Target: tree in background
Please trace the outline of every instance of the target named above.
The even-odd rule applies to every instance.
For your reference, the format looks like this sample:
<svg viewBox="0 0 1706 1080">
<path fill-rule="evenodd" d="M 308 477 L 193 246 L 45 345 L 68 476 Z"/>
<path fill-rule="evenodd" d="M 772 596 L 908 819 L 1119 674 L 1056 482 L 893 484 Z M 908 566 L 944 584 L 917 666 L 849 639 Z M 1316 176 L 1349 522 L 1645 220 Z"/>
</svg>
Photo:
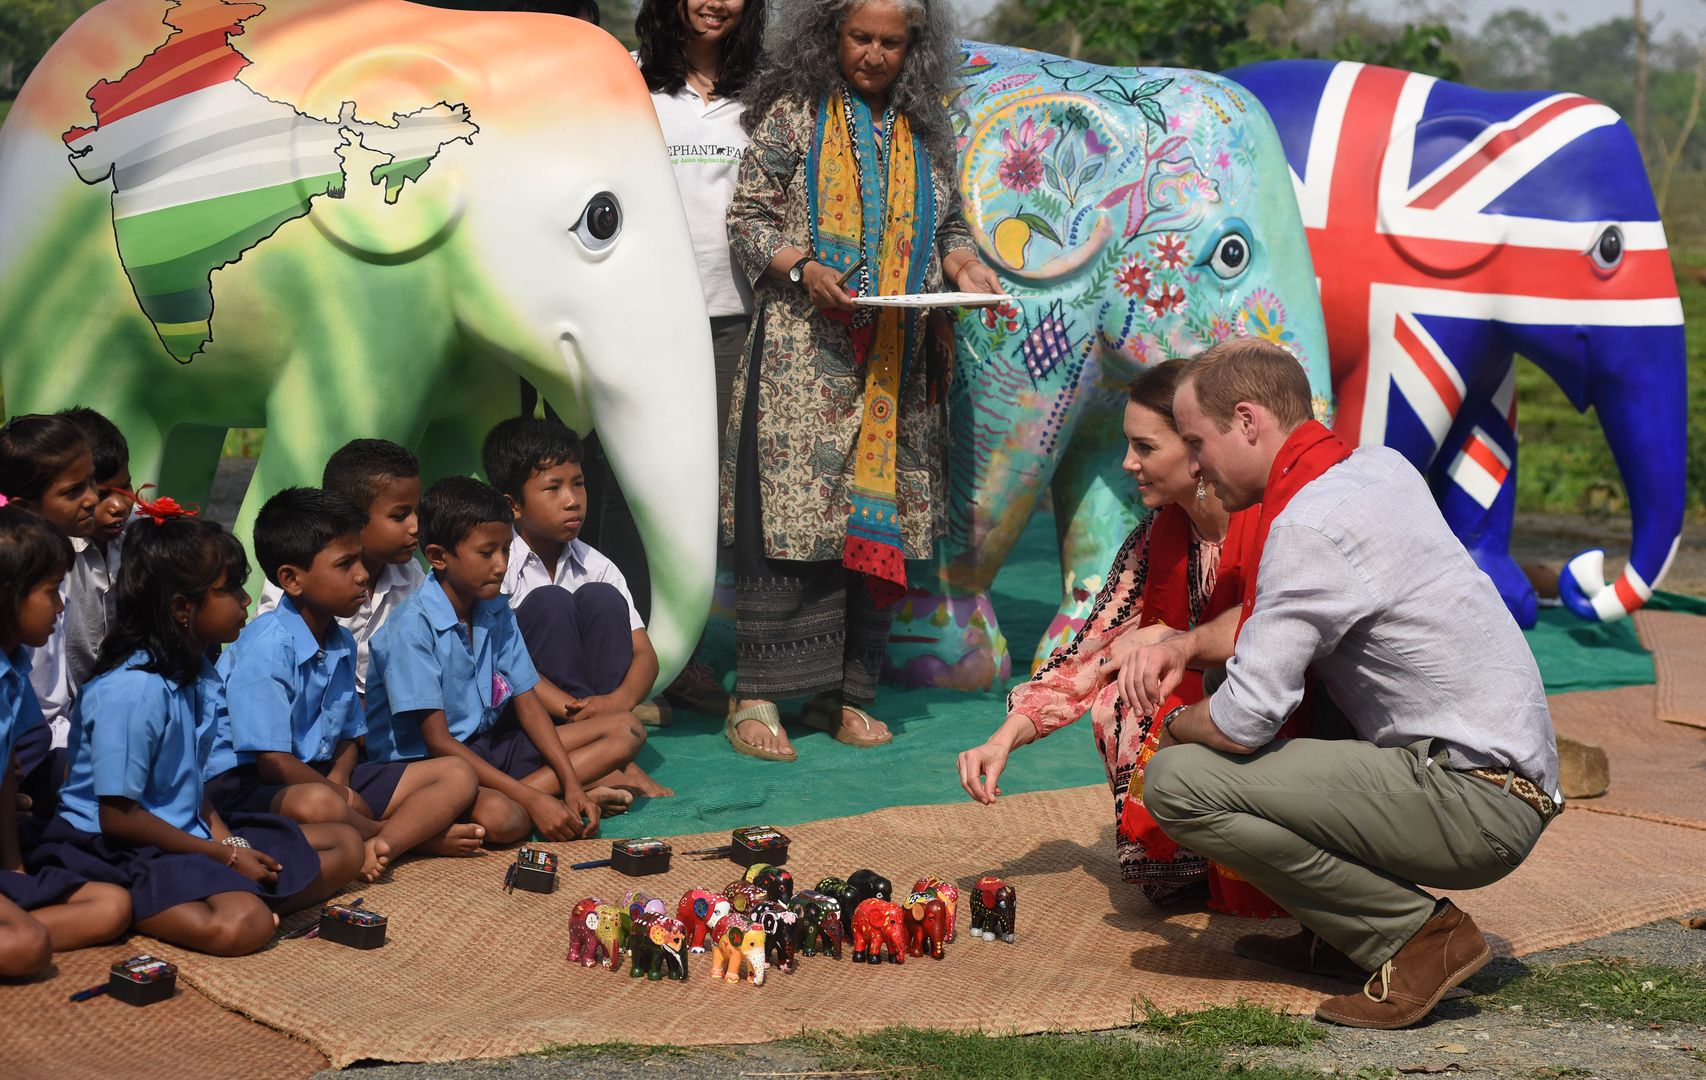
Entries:
<svg viewBox="0 0 1706 1080">
<path fill-rule="evenodd" d="M 0 93 L 10 97 L 20 87 L 41 57 L 75 20 L 99 0 L 0 0 Z"/>
</svg>

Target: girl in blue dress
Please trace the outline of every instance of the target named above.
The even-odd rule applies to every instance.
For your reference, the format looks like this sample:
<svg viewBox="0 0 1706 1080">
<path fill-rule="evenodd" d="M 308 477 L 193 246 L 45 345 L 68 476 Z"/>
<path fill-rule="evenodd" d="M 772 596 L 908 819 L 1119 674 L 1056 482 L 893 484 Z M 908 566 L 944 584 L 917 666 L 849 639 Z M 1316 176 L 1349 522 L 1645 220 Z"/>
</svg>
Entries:
<svg viewBox="0 0 1706 1080">
<path fill-rule="evenodd" d="M 69 768 L 58 812 L 32 857 L 32 865 L 61 867 L 128 888 L 137 931 L 183 946 L 219 955 L 241 955 L 263 948 L 275 931 L 277 915 L 321 902 L 349 884 L 361 866 L 363 851 L 358 833 L 345 824 L 299 825 L 275 814 L 242 814 L 223 820 L 206 799 L 203 783 L 218 733 L 215 725 L 197 720 L 219 712 L 205 697 L 223 692 L 207 658 L 210 648 L 234 641 L 246 618 L 248 563 L 239 542 L 219 525 L 186 515 L 172 500 L 137 504 L 145 516 L 127 529 L 117 590 L 115 622 L 74 711 Z"/>
<path fill-rule="evenodd" d="M 17 779 L 12 750 L 19 736 L 43 724 L 43 715 L 29 681 L 30 650 L 45 645 L 63 608 L 58 590 L 73 558 L 70 544 L 45 519 L 12 505 L 0 494 L 0 976 L 15 977 L 38 974 L 50 965 L 53 953 L 84 947 L 119 937 L 131 922 L 129 895 L 117 885 L 90 882 L 66 869 L 52 868 L 33 873 L 25 871 L 18 827 Z"/>
</svg>

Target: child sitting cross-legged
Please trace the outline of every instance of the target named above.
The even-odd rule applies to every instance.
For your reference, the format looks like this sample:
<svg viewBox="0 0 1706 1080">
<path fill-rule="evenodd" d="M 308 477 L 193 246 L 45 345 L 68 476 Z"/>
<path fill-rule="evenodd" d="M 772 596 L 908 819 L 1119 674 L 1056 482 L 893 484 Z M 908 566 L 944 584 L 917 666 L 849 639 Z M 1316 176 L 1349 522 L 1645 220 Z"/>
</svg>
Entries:
<svg viewBox="0 0 1706 1080">
<path fill-rule="evenodd" d="M 420 532 L 432 571 L 431 580 L 394 612 L 374 638 L 367 699 L 367 752 L 376 760 L 416 761 L 427 757 L 460 759 L 472 766 L 481 784 L 471 815 L 493 845 L 525 839 L 530 829 L 557 840 L 596 835 L 602 799 L 617 798 L 609 778 L 629 765 L 645 741 L 643 727 L 630 716 L 610 716 L 557 728 L 534 690 L 539 680 L 512 613 L 500 593 L 509 556 L 512 513 L 503 495 L 489 485 L 467 477 L 449 477 L 435 484 L 421 500 Z"/>
<path fill-rule="evenodd" d="M 222 685 L 205 656 L 210 648 L 235 641 L 246 619 L 248 563 L 240 542 L 217 524 L 186 515 L 168 499 L 137 503 L 144 515 L 126 530 L 114 625 L 73 710 L 69 771 L 58 810 L 27 858 L 32 871 L 53 866 L 129 889 L 136 930 L 175 944 L 219 955 L 242 955 L 265 947 L 277 925 L 275 911 L 292 911 L 319 903 L 342 889 L 359 871 L 363 853 L 359 833 L 343 824 L 300 824 L 273 814 L 220 815 L 206 798 L 205 781 L 217 733 L 202 717 L 217 712 Z"/>
<path fill-rule="evenodd" d="M 477 785 L 473 771 L 461 761 L 438 759 L 408 763 L 360 761 L 358 741 L 366 730 L 355 682 L 355 642 L 337 620 L 352 615 L 367 598 L 368 575 L 362 560 L 361 536 L 369 516 L 347 499 L 315 488 L 287 488 L 270 498 L 256 517 L 252 544 L 264 574 L 283 594 L 275 609 L 253 620 L 218 661 L 227 703 L 224 725 L 237 765 L 209 783 L 215 807 L 223 812 L 273 812 L 304 823 L 339 822 L 353 826 L 364 838 L 363 878 L 374 881 L 392 859 L 418 848 L 434 854 L 473 854 L 482 843 L 479 825 L 455 823 L 473 801 Z"/>
<path fill-rule="evenodd" d="M 586 518 L 582 442 L 573 430 L 554 420 L 523 417 L 502 421 L 489 431 L 482 446 L 482 462 L 490 480 L 505 496 L 514 514 L 514 532 L 503 588 L 540 677 L 539 695 L 552 715 L 575 723 L 605 716 L 625 718 L 657 711 L 646 699 L 659 672 L 659 661 L 620 570 L 610 559 L 577 537 Z M 660 797 L 674 794 L 632 764 L 611 785 L 634 795 Z"/>
</svg>

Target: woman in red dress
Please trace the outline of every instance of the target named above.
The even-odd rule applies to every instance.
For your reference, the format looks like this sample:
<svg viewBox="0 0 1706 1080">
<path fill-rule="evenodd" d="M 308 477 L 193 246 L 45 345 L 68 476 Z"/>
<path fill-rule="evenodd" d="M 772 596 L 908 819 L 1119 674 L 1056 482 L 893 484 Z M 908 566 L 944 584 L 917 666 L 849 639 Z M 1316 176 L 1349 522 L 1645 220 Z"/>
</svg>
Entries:
<svg viewBox="0 0 1706 1080">
<path fill-rule="evenodd" d="M 1088 618 L 1070 642 L 1055 652 L 1030 679 L 1009 693 L 1007 719 L 988 741 L 958 756 L 962 785 L 973 798 L 989 804 L 999 792 L 997 782 L 1011 751 L 1090 714 L 1112 792 L 1118 856 L 1123 879 L 1140 886 L 1151 901 L 1161 905 L 1207 889 L 1212 909 L 1263 918 L 1284 913 L 1246 882 L 1169 840 L 1142 807 L 1143 771 L 1158 738 L 1153 719 L 1125 705 L 1109 664 L 1166 635 L 1191 628 L 1241 603 L 1245 550 L 1254 537 L 1259 507 L 1229 515 L 1211 488 L 1191 475 L 1185 445 L 1174 427 L 1171 399 L 1185 360 L 1173 359 L 1147 369 L 1131 384 L 1124 420 L 1125 468 L 1149 514 L 1122 543 Z M 1203 697 L 1202 675 L 1193 672 L 1155 716 Z"/>
</svg>

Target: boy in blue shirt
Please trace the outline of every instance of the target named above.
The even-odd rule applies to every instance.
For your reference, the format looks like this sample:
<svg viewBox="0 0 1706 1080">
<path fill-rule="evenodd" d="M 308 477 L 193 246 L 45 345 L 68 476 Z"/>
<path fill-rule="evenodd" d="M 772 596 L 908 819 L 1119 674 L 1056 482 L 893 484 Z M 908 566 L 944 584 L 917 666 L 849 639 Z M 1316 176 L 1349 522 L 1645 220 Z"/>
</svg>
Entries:
<svg viewBox="0 0 1706 1080">
<path fill-rule="evenodd" d="M 417 847 L 439 854 L 473 854 L 483 839 L 478 825 L 455 823 L 473 801 L 477 781 L 467 765 L 449 760 L 415 762 L 361 761 L 358 742 L 367 730 L 355 681 L 355 641 L 336 620 L 350 616 L 366 602 L 369 578 L 363 564 L 361 537 L 368 515 L 345 498 L 314 488 L 287 488 L 265 503 L 254 524 L 254 549 L 264 574 L 282 593 L 276 608 L 251 622 L 217 665 L 226 687 L 224 729 L 239 764 L 209 786 L 217 808 L 281 813 L 303 823 L 342 822 L 355 827 L 365 842 L 364 878 L 374 881 L 390 861 Z"/>
<path fill-rule="evenodd" d="M 560 840 L 597 835 L 601 800 L 622 807 L 629 797 L 610 786 L 646 742 L 642 726 L 630 716 L 609 716 L 557 727 L 536 693 L 537 674 L 501 588 L 509 558 L 512 512 L 501 492 L 469 477 L 448 477 L 427 490 L 419 509 L 420 532 L 432 579 L 401 606 L 374 637 L 367 697 L 369 754 L 378 760 L 460 759 L 473 767 L 480 784 L 472 815 L 493 845 L 518 842 L 533 828 L 547 838 Z"/>
</svg>

